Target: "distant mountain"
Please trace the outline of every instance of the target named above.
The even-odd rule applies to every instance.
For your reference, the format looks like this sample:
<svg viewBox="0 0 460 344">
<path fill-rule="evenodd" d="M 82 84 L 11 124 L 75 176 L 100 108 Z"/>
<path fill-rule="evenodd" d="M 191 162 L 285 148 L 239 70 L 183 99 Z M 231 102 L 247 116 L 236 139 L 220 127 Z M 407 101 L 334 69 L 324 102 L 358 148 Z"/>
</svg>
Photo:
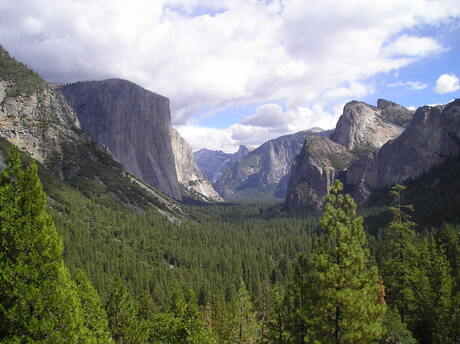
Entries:
<svg viewBox="0 0 460 344">
<path fill-rule="evenodd" d="M 287 135 L 268 141 L 246 155 L 224 171 L 219 179 L 215 182 L 214 186 L 219 193 L 226 199 L 269 199 L 284 196 L 286 184 L 284 178 L 290 172 L 290 165 L 293 159 L 300 151 L 306 136 L 314 133 L 326 136 L 331 132 L 318 128 L 299 132 L 295 134 Z M 279 188 L 280 181 L 283 188 Z"/>
<path fill-rule="evenodd" d="M 171 127 L 172 148 L 174 153 L 176 170 L 178 181 L 183 186 L 183 199 L 190 199 L 206 202 L 223 202 L 223 200 L 210 183 L 203 175 L 196 162 L 193 153 L 189 144 L 183 139 L 175 128 Z"/>
<path fill-rule="evenodd" d="M 194 153 L 195 158 L 198 166 L 207 180 L 214 184 L 222 175 L 226 170 L 239 160 L 245 156 L 249 153 L 249 149 L 241 144 L 238 151 L 233 154 L 225 153 L 221 151 L 217 151 L 205 149 L 202 149 Z"/>
<path fill-rule="evenodd" d="M 445 163 L 460 154 L 460 100 L 456 100 L 444 106 L 427 106 L 419 108 L 415 113 L 389 101 L 379 100 L 377 108 L 360 102 L 351 102 L 345 105 L 344 111 L 330 140 L 324 139 L 306 140 L 301 153 L 296 158 L 289 184 L 289 189 L 286 199 L 286 207 L 291 210 L 298 210 L 322 206 L 331 184 L 337 178 L 341 179 L 354 198 L 360 202 L 366 202 L 372 194 L 384 188 L 413 179 L 435 167 Z"/>
<path fill-rule="evenodd" d="M 106 145 L 127 169 L 131 173 L 139 177 L 166 194 L 180 201 L 181 193 L 177 177 L 170 133 L 171 120 L 169 102 L 167 98 L 149 91 L 129 81 L 117 79 L 110 79 L 102 81 L 79 82 L 58 87 L 58 91 L 62 93 L 77 114 L 83 130 L 100 143 Z"/>
</svg>

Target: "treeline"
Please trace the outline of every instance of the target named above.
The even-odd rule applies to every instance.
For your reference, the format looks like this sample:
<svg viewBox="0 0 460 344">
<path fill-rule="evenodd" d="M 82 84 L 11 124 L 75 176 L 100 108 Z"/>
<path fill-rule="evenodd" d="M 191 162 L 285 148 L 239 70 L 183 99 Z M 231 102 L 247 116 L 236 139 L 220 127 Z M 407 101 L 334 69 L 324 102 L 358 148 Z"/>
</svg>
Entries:
<svg viewBox="0 0 460 344">
<path fill-rule="evenodd" d="M 194 221 L 178 227 L 157 216 L 137 216 L 104 208 L 86 208 L 90 203 L 79 202 L 68 203 L 69 190 L 63 190 L 62 200 L 50 199 L 57 204 L 48 209 L 35 164 L 23 170 L 17 149 L 13 150 L 0 179 L 0 343 L 7 343 L 344 343 L 459 343 L 460 336 L 460 227 L 446 224 L 437 229 L 417 234 L 411 216 L 414 207 L 404 202 L 404 186 L 392 188 L 391 222 L 372 236 L 365 235 L 362 217 L 356 215 L 356 205 L 350 197 L 342 195 L 340 182 L 333 187 L 320 223 L 316 218 L 291 218 L 273 216 L 274 206 L 223 206 L 197 209 Z M 48 210 L 61 213 L 54 216 L 65 235 L 65 251 Z M 104 292 L 98 293 L 91 280 Z"/>
</svg>

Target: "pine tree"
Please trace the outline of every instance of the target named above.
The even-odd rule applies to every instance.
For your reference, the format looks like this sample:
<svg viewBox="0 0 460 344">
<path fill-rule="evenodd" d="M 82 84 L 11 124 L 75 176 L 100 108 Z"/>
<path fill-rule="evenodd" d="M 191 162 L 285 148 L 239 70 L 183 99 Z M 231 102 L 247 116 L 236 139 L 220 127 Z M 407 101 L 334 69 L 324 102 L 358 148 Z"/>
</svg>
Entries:
<svg viewBox="0 0 460 344">
<path fill-rule="evenodd" d="M 95 338 L 98 344 L 114 344 L 108 325 L 107 315 L 99 296 L 86 274 L 83 270 L 78 270 L 75 276 L 76 290 L 82 306 L 84 323 L 86 327 L 90 332 L 91 336 Z"/>
<path fill-rule="evenodd" d="M 417 302 L 415 292 L 419 279 L 417 276 L 421 273 L 418 268 L 418 254 L 415 242 L 416 235 L 414 231 L 415 223 L 411 221 L 409 212 L 413 211 L 413 206 L 403 204 L 403 191 L 407 188 L 401 185 L 395 185 L 390 192 L 394 199 L 394 205 L 389 208 L 393 214 L 393 218 L 388 228 L 386 229 L 384 238 L 385 244 L 383 268 L 383 275 L 387 290 L 387 296 L 389 303 L 397 307 L 400 313 L 403 322 L 412 321 L 411 316 L 415 311 Z"/>
<path fill-rule="evenodd" d="M 123 285 L 119 277 L 117 275 L 112 281 L 111 292 L 106 307 L 110 331 L 111 329 L 112 336 L 116 343 L 123 344 L 143 344 L 147 338 L 148 334 L 143 328 L 140 320 L 138 317 L 136 304 L 127 290 Z"/>
<path fill-rule="evenodd" d="M 426 281 L 423 288 L 418 287 L 416 290 L 418 306 L 416 310 L 417 317 L 413 320 L 413 325 L 415 329 L 416 335 L 422 343 L 428 343 L 439 344 L 452 342 L 450 335 L 453 324 L 452 309 L 452 302 L 453 280 L 451 274 L 451 269 L 443 249 L 439 247 L 432 236 L 428 236 L 420 245 L 419 248 L 421 259 L 420 264 L 423 268 L 425 274 L 424 278 Z"/>
<path fill-rule="evenodd" d="M 269 343 L 278 344 L 283 344 L 287 343 L 288 337 L 287 331 L 286 327 L 287 327 L 288 312 L 286 308 L 284 296 L 283 292 L 280 286 L 276 285 L 273 289 L 272 296 L 272 304 L 268 315 L 267 324 L 267 338 Z"/>
<path fill-rule="evenodd" d="M 37 166 L 33 163 L 23 172 L 18 150 L 14 148 L 9 157 L 7 166 L 0 175 L 0 343 L 89 343 L 91 339 L 83 324 L 81 306 L 75 291 L 73 282 L 62 258 L 62 243 L 51 219 L 46 210 L 46 196 L 38 176 Z"/>
<path fill-rule="evenodd" d="M 242 280 L 237 293 L 232 300 L 233 322 L 233 333 L 232 337 L 234 343 L 245 344 L 255 343 L 258 337 L 258 324 L 255 317 L 255 313 L 249 292 L 246 288 L 245 284 Z"/>
<path fill-rule="evenodd" d="M 382 321 L 387 306 L 378 303 L 379 285 L 379 278 L 376 267 L 370 265 L 370 251 L 364 247 L 366 243 L 366 237 L 363 229 L 362 218 L 356 217 L 356 204 L 350 196 L 339 194 L 343 187 L 341 183 L 337 181 L 328 196 L 324 215 L 321 220 L 321 225 L 324 232 L 322 243 L 312 255 L 310 270 L 307 274 L 306 315 L 306 325 L 307 331 L 306 342 L 313 343 L 356 344 L 363 343 L 373 343 L 383 335 L 384 330 Z"/>
</svg>

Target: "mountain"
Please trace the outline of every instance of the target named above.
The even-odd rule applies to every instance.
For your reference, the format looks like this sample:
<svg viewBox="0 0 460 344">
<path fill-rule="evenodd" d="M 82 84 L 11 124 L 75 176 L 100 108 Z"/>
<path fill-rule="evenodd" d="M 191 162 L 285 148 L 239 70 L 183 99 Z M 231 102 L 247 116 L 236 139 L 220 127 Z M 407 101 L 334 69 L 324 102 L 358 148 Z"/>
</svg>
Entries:
<svg viewBox="0 0 460 344">
<path fill-rule="evenodd" d="M 351 150 L 358 148 L 368 147 L 371 149 L 378 149 L 388 141 L 397 137 L 403 132 L 414 112 L 394 103 L 379 99 L 377 108 L 363 102 L 354 101 L 347 103 L 344 107 L 343 113 L 339 119 L 335 129 L 330 137 L 331 140 Z"/>
<path fill-rule="evenodd" d="M 426 106 L 418 108 L 412 121 L 406 130 L 397 138 L 383 145 L 381 149 L 374 153 L 367 153 L 351 164 L 346 173 L 345 183 L 354 197 L 362 201 L 367 200 L 373 191 L 417 177 L 434 167 L 442 164 L 449 159 L 454 157 L 460 153 L 460 98 L 446 105 L 432 106 Z"/>
<path fill-rule="evenodd" d="M 267 199 L 276 197 L 284 194 L 284 190 L 278 189 L 278 184 L 283 181 L 283 177 L 289 174 L 290 169 L 290 165 L 293 159 L 300 151 L 306 136 L 314 133 L 318 133 L 324 135 L 330 134 L 318 128 L 299 132 L 294 134 L 283 136 L 266 142 L 239 160 L 224 172 L 214 185 L 217 191 L 226 199 Z"/>
<path fill-rule="evenodd" d="M 110 79 L 102 81 L 79 82 L 62 86 L 57 89 L 77 113 L 82 129 L 99 143 L 106 145 L 113 154 L 126 168 L 129 172 L 141 178 L 164 193 L 178 200 L 182 199 L 177 177 L 170 133 L 171 121 L 169 102 L 167 98 L 149 91 L 129 81 L 117 79 Z"/>
<path fill-rule="evenodd" d="M 292 165 L 292 170 L 287 189 L 287 194 L 285 203 L 287 207 L 291 209 L 298 208 L 305 208 L 316 209 L 321 206 L 336 178 L 340 169 L 349 164 L 353 158 L 352 154 L 344 147 L 332 141 L 327 138 L 316 135 L 310 135 L 305 138 L 305 143 L 300 153 L 296 156 Z"/>
<path fill-rule="evenodd" d="M 376 107 L 362 102 L 352 101 L 346 104 L 334 130 L 328 139 L 310 138 L 306 140 L 301 152 L 296 158 L 288 185 L 288 189 L 285 202 L 287 209 L 296 210 L 321 207 L 333 181 L 344 174 L 347 169 L 357 169 L 357 167 L 350 168 L 354 161 L 361 161 L 360 157 L 371 155 L 389 142 L 396 139 L 411 125 L 414 112 L 390 101 L 379 99 Z M 347 173 L 349 179 L 355 178 Z M 364 162 L 354 164 L 366 164 Z"/>
<path fill-rule="evenodd" d="M 245 145 L 240 145 L 238 151 L 233 154 L 225 153 L 222 151 L 215 151 L 206 149 L 202 149 L 193 153 L 198 166 L 207 180 L 214 184 L 221 177 L 225 170 L 231 167 L 235 163 L 239 160 L 244 157 L 249 153 L 249 149 Z"/>
<path fill-rule="evenodd" d="M 183 139 L 175 128 L 171 127 L 172 148 L 174 153 L 176 170 L 178 181 L 184 188 L 183 196 L 187 196 L 188 198 L 197 199 L 206 202 L 223 202 L 223 200 L 210 183 L 204 177 L 195 160 L 193 153 L 189 144 Z"/>
<path fill-rule="evenodd" d="M 108 204 L 138 212 L 151 211 L 163 214 L 170 220 L 179 223 L 184 213 L 175 202 L 127 172 L 124 168 L 103 145 L 99 144 L 82 130 L 76 114 L 63 96 L 26 66 L 16 61 L 0 46 L 0 150 L 3 154 L 0 158 L 4 159 L 13 144 L 38 162 L 49 183 L 45 185 L 53 199 L 62 199 L 63 189 L 69 194 L 79 195 L 63 201 L 66 207 L 76 198 L 97 199 L 106 205 Z M 56 206 L 60 207 L 64 205 L 55 201 Z"/>
</svg>

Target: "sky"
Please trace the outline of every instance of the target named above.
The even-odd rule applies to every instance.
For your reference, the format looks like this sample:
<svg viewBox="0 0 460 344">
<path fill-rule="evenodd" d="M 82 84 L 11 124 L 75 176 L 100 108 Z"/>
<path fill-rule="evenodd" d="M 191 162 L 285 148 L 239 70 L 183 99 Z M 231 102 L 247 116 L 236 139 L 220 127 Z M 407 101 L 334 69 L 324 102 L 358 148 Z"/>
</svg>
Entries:
<svg viewBox="0 0 460 344">
<path fill-rule="evenodd" d="M 445 103 L 460 96 L 460 7 L 457 0 L 132 0 L 0 0 L 0 43 L 17 59 L 34 69 L 50 82 L 70 82 L 111 78 L 115 77 L 129 80 L 170 99 L 173 123 L 195 151 L 204 148 L 234 152 L 240 144 L 256 146 L 270 139 L 314 127 L 333 128 L 342 112 L 344 104 L 351 100 L 362 100 L 374 106 L 378 98 L 388 99 L 408 107 Z"/>
</svg>

